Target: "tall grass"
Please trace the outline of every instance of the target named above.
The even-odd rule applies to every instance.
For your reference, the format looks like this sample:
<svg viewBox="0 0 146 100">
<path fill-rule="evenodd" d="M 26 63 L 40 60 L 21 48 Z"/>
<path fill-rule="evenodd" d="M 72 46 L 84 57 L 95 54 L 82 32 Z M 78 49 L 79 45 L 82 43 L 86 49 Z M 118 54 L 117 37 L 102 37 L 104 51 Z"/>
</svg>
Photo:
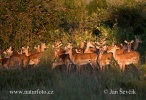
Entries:
<svg viewBox="0 0 146 100">
<path fill-rule="evenodd" d="M 45 67 L 41 66 L 35 69 L 33 67 L 26 71 L 22 70 L 18 71 L 18 70 L 7 71 L 9 70 L 0 69 L 0 99 L 5 100 L 12 99 L 10 100 L 19 99 L 38 99 L 36 100 L 45 99 L 59 99 L 68 100 L 68 99 L 72 100 L 77 99 L 86 100 L 93 99 L 93 100 L 97 99 L 101 100 L 102 99 L 108 100 L 109 98 L 114 100 L 121 99 L 131 100 L 132 99 L 144 100 L 146 92 L 146 77 L 142 76 L 144 75 L 142 72 L 142 74 L 138 72 L 132 67 L 127 68 L 125 72 L 123 73 L 115 68 L 111 68 L 106 70 L 103 72 L 99 72 L 98 70 L 94 70 L 90 71 L 92 69 L 86 69 L 81 71 L 81 73 L 70 71 L 70 74 L 63 70 L 65 69 L 60 70 L 60 68 L 55 69 L 57 70 L 53 70 L 49 67 Z M 49 95 L 34 95 L 11 94 L 8 92 L 11 90 L 38 90 L 36 89 L 43 90 L 48 90 L 46 91 L 53 90 L 55 94 Z M 109 90 L 107 91 L 113 90 L 118 91 L 119 89 L 128 90 L 133 89 L 137 93 L 135 94 L 106 94 L 105 95 L 104 90 Z"/>
</svg>

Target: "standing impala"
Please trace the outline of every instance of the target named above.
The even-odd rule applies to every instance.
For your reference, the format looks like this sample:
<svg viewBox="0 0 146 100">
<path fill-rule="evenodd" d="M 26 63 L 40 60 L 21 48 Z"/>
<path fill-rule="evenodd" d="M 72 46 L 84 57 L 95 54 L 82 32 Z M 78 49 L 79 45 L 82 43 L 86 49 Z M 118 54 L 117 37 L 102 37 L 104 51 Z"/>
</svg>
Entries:
<svg viewBox="0 0 146 100">
<path fill-rule="evenodd" d="M 130 52 L 131 50 L 131 44 L 135 41 L 133 40 L 129 42 L 128 43 L 126 39 L 124 42 L 128 45 L 127 46 L 128 50 L 126 51 Z"/>
<path fill-rule="evenodd" d="M 125 66 L 128 65 L 133 64 L 137 66 L 135 67 L 137 67 L 140 57 L 140 56 L 139 52 L 134 51 L 128 52 L 123 53 L 118 55 L 116 54 L 117 50 L 118 49 L 119 49 L 116 45 L 110 50 L 108 50 L 108 52 L 112 52 L 113 54 L 114 59 L 116 60 L 119 65 L 121 70 L 124 71 L 125 70 Z"/>
<path fill-rule="evenodd" d="M 29 65 L 34 65 L 34 67 L 36 67 L 40 61 L 40 59 L 43 55 L 45 47 L 46 48 L 47 48 L 45 44 L 42 44 L 41 47 L 41 52 L 37 52 L 32 54 L 29 53 L 28 49 L 24 49 L 23 47 L 23 54 L 24 52 L 26 56 L 29 57 L 30 61 L 29 60 Z"/>
<path fill-rule="evenodd" d="M 93 69 L 96 65 L 97 67 L 97 61 L 96 63 L 97 59 L 97 56 L 98 58 L 97 54 L 93 53 L 77 54 L 72 54 L 72 47 L 70 44 L 70 49 L 68 46 L 66 53 L 67 55 L 68 53 L 70 58 L 72 62 L 72 63 L 76 65 L 78 72 L 80 70 L 81 66 L 86 64 L 90 64 L 92 67 Z"/>
<path fill-rule="evenodd" d="M 11 55 L 10 58 L 5 58 L 1 59 L 1 65 L 5 68 L 10 69 L 24 67 L 22 68 L 26 69 L 28 65 L 29 59 L 26 55 L 22 54 L 14 54 L 16 55 Z"/>
<path fill-rule="evenodd" d="M 6 58 L 10 58 L 10 57 L 13 53 L 11 45 L 7 50 L 3 52 L 5 57 Z"/>
<path fill-rule="evenodd" d="M 53 69 L 57 66 L 63 65 L 67 65 L 66 66 L 68 72 L 70 67 L 71 67 L 72 61 L 70 59 L 68 54 L 63 54 L 59 57 L 62 59 L 58 61 L 54 61 L 52 65 L 52 69 Z"/>
<path fill-rule="evenodd" d="M 133 46 L 132 44 L 132 48 L 133 50 L 137 50 L 139 43 L 142 43 L 142 41 L 139 36 L 135 36 L 137 35 L 133 36 L 135 37 L 135 40 Z"/>
<path fill-rule="evenodd" d="M 98 50 L 99 48 L 99 53 L 98 62 L 100 66 L 100 69 L 101 71 L 105 69 L 106 66 L 110 65 L 110 63 L 112 58 L 112 54 L 110 53 L 103 53 L 107 50 L 107 46 L 99 47 L 97 45 Z"/>
</svg>

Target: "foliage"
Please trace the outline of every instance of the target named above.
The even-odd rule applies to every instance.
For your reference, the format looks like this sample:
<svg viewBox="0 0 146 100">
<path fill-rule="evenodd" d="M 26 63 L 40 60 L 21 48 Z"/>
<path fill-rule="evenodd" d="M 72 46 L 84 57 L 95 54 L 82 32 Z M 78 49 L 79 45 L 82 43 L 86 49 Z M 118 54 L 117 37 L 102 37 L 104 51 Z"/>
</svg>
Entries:
<svg viewBox="0 0 146 100">
<path fill-rule="evenodd" d="M 42 88 L 46 85 L 45 89 L 53 89 L 57 93 L 53 96 L 46 96 L 43 98 L 64 99 L 91 99 L 99 98 L 108 99 L 110 98 L 115 100 L 116 96 L 107 95 L 103 94 L 103 90 L 112 88 L 117 89 L 121 88 L 127 89 L 127 87 L 133 88 L 140 93 L 135 96 L 128 96 L 126 98 L 122 95 L 118 96 L 119 99 L 132 99 L 139 98 L 143 99 L 144 95 L 146 92 L 145 87 L 146 89 L 145 71 L 146 55 L 145 51 L 146 45 L 146 39 L 145 41 L 146 33 L 146 2 L 141 0 L 88 0 L 92 2 L 84 2 L 87 0 L 21 0 L 1 0 L 0 3 L 0 50 L 4 50 L 10 46 L 12 46 L 15 50 L 19 50 L 22 46 L 26 46 L 28 45 L 32 47 L 45 41 L 48 45 L 48 49 L 42 59 L 45 61 L 39 65 L 42 66 L 46 66 L 40 68 L 27 70 L 25 72 L 21 70 L 19 71 L 14 70 L 10 71 L 0 69 L 0 86 L 1 92 L 3 96 L 0 96 L 0 100 L 1 99 L 13 98 L 3 91 L 11 89 L 28 89 L 32 88 L 35 89 L 39 87 Z M 107 41 L 107 44 L 112 44 L 112 42 L 118 43 L 122 43 L 125 39 L 129 41 L 134 39 L 134 35 L 139 35 L 142 39 L 143 43 L 139 46 L 138 50 L 141 54 L 141 68 L 142 74 L 140 75 L 135 74 L 135 71 L 131 71 L 126 73 L 126 75 L 121 74 L 119 71 L 113 69 L 104 73 L 98 73 L 90 74 L 85 72 L 81 74 L 75 73 L 71 73 L 67 74 L 63 72 L 57 71 L 52 71 L 50 67 L 52 63 L 53 51 L 52 45 L 55 40 L 62 40 L 64 47 L 68 42 L 72 42 L 75 47 L 79 45 L 80 41 L 85 40 L 90 40 L 92 41 L 97 40 L 101 37 L 105 37 Z M 14 98 L 20 99 L 22 97 L 18 95 Z M 36 97 L 30 96 L 31 99 Z M 72 94 L 76 94 L 75 98 Z M 69 95 L 69 97 L 63 96 L 65 95 Z"/>
</svg>

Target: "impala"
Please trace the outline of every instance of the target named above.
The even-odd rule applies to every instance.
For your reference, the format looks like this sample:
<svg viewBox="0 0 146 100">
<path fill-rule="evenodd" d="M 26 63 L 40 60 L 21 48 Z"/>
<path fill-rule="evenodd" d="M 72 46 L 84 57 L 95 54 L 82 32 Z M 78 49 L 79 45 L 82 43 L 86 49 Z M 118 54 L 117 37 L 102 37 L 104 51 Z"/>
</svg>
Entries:
<svg viewBox="0 0 146 100">
<path fill-rule="evenodd" d="M 135 41 L 133 40 L 129 42 L 128 43 L 126 39 L 124 42 L 128 45 L 127 46 L 128 50 L 126 51 L 130 52 L 131 50 L 131 44 Z"/>
<path fill-rule="evenodd" d="M 28 48 L 24 49 L 26 48 L 23 48 L 23 54 L 24 52 L 26 56 L 29 57 L 29 61 L 30 59 L 29 64 L 30 65 L 34 65 L 34 67 L 36 67 L 40 61 L 40 60 L 44 53 L 44 49 L 47 48 L 45 44 L 43 43 L 41 46 L 41 52 L 37 52 L 32 54 L 29 53 Z"/>
<path fill-rule="evenodd" d="M 133 36 L 135 37 L 135 41 L 133 46 L 132 44 L 132 49 L 135 50 L 137 50 L 139 43 L 142 43 L 142 41 L 139 36 L 135 36 L 137 35 Z"/>
<path fill-rule="evenodd" d="M 22 54 L 20 54 L 16 53 L 18 54 L 14 54 L 9 57 L 10 58 L 5 58 L 1 59 L 2 61 L 2 66 L 6 68 L 10 68 L 8 69 L 18 67 L 20 68 L 22 65 L 23 68 L 27 68 L 29 60 L 28 56 L 27 58 L 26 55 Z M 10 52 L 6 52 L 6 56 L 7 54 L 8 53 Z"/>
<path fill-rule="evenodd" d="M 133 64 L 137 66 L 135 67 L 137 67 L 140 57 L 140 56 L 139 52 L 134 51 L 128 52 L 123 53 L 118 55 L 116 54 L 117 50 L 118 49 L 119 49 L 116 45 L 110 50 L 108 50 L 108 52 L 112 52 L 113 54 L 114 59 L 116 60 L 119 65 L 121 70 L 124 71 L 125 70 L 125 66 L 128 65 Z"/>
<path fill-rule="evenodd" d="M 71 58 L 72 63 L 76 65 L 78 72 L 80 70 L 81 66 L 81 65 L 90 64 L 92 67 L 93 69 L 97 64 L 97 62 L 96 61 L 98 56 L 96 55 L 98 54 L 92 53 L 78 54 L 72 54 L 72 46 L 69 47 L 71 48 L 67 48 L 66 54 L 69 54 L 70 60 Z"/>
<path fill-rule="evenodd" d="M 66 65 L 67 71 L 69 71 L 69 67 L 71 66 L 72 62 L 70 59 L 68 54 L 64 54 L 60 56 L 61 60 L 59 61 L 57 61 L 53 62 L 52 68 L 53 70 L 56 66 L 65 65 Z"/>
<path fill-rule="evenodd" d="M 99 47 L 97 45 L 98 50 L 99 48 L 99 53 L 98 62 L 100 66 L 100 69 L 101 71 L 105 69 L 105 67 L 109 65 L 111 61 L 112 57 L 112 54 L 110 53 L 103 53 L 107 50 L 107 46 Z"/>
<path fill-rule="evenodd" d="M 41 48 L 39 44 L 36 48 L 35 46 L 34 49 L 36 49 L 36 52 L 41 52 Z"/>
<path fill-rule="evenodd" d="M 3 52 L 5 57 L 6 58 L 10 58 L 11 54 L 12 56 L 13 50 L 12 52 L 12 47 L 10 46 L 7 50 Z"/>
</svg>

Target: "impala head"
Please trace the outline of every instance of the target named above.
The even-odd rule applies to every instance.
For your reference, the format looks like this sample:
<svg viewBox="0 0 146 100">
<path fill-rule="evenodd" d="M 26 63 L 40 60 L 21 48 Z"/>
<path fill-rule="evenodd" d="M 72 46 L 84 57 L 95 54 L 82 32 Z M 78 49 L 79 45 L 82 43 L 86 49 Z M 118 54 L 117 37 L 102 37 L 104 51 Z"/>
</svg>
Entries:
<svg viewBox="0 0 146 100">
<path fill-rule="evenodd" d="M 71 43 L 67 43 L 69 44 L 64 48 L 66 49 L 70 49 L 71 48 L 72 49 L 73 48 Z"/>
<path fill-rule="evenodd" d="M 122 45 L 124 44 L 116 44 L 113 42 L 112 45 L 107 46 L 107 50 L 108 50 L 112 49 L 115 44 L 120 50 L 121 49 L 125 49 L 127 48 Z"/>
<path fill-rule="evenodd" d="M 132 51 L 131 50 L 131 44 L 135 41 L 133 40 L 129 41 L 131 42 L 127 42 L 127 40 L 123 41 L 126 43 L 128 48 L 128 52 Z"/>
<path fill-rule="evenodd" d="M 22 53 L 28 54 L 29 50 L 28 52 L 29 46 L 25 47 L 27 48 L 23 47 L 22 48 Z"/>
<path fill-rule="evenodd" d="M 42 43 L 41 46 L 41 52 L 45 52 L 43 51 L 48 48 L 45 43 Z"/>
<path fill-rule="evenodd" d="M 109 52 L 114 53 L 117 49 L 121 49 L 115 45 L 109 50 L 106 51 L 109 53 L 111 53 Z"/>
<path fill-rule="evenodd" d="M 106 41 L 105 42 L 105 38 L 101 38 L 99 42 L 95 42 L 95 45 L 96 43 L 99 47 L 103 47 L 101 46 L 105 45 Z"/>
<path fill-rule="evenodd" d="M 4 56 L 6 57 L 4 58 L 10 58 L 11 54 L 12 56 L 13 50 L 12 52 L 12 47 L 10 46 L 7 50 L 3 52 Z"/>
<path fill-rule="evenodd" d="M 62 44 L 62 42 L 60 41 L 55 41 L 54 44 L 55 49 L 56 47 L 60 47 Z"/>
<path fill-rule="evenodd" d="M 33 47 L 35 48 L 37 52 L 41 52 L 41 49 L 39 44 L 37 47 Z"/>
<path fill-rule="evenodd" d="M 106 45 L 102 47 L 100 46 L 96 46 L 97 49 L 99 49 L 99 51 L 102 55 L 106 50 L 107 52 L 107 46 Z"/>
<path fill-rule="evenodd" d="M 135 42 L 140 43 L 142 43 L 142 41 L 140 37 L 135 35 L 134 38 L 135 36 Z"/>
<path fill-rule="evenodd" d="M 88 49 L 90 47 L 95 47 L 94 44 L 95 43 L 93 43 L 89 41 L 88 40 L 87 45 Z"/>
<path fill-rule="evenodd" d="M 68 44 L 65 48 L 66 51 L 65 54 L 69 54 L 70 51 L 71 53 L 73 46 L 72 48 L 72 44 L 70 43 L 68 43 Z"/>
</svg>

